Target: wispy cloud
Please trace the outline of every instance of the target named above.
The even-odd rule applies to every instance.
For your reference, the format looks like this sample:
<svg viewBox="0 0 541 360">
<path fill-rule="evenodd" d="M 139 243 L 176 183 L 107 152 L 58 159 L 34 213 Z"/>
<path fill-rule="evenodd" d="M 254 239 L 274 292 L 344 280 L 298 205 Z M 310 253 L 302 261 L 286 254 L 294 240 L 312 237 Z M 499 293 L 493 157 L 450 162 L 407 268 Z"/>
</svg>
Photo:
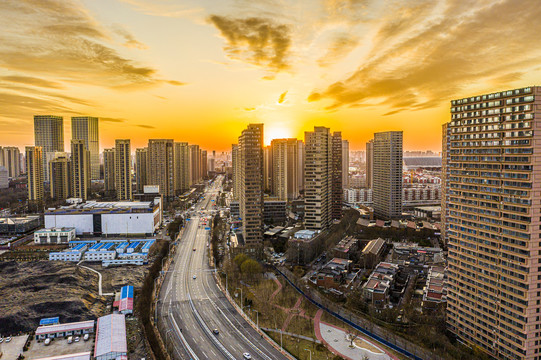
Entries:
<svg viewBox="0 0 541 360">
<path fill-rule="evenodd" d="M 100 117 L 99 120 L 103 122 L 108 122 L 119 123 L 124 122 L 127 120 L 123 118 L 116 118 L 104 117 Z"/>
<path fill-rule="evenodd" d="M 322 89 L 313 91 L 308 98 L 309 102 L 327 99 L 333 101 L 328 110 L 348 106 L 378 103 L 387 105 L 393 109 L 388 115 L 404 109 L 424 109 L 434 107 L 458 94 L 473 84 L 488 84 L 495 81 L 502 82 L 512 81 L 520 77 L 521 73 L 537 65 L 540 52 L 541 40 L 538 35 L 541 30 L 541 23 L 537 20 L 541 15 L 541 8 L 535 0 L 525 0 L 518 6 L 514 0 L 507 0 L 494 3 L 480 2 L 465 2 L 461 0 L 448 0 L 445 7 L 436 9 L 429 3 L 410 2 L 411 8 L 397 8 L 398 13 L 390 13 L 386 22 L 382 24 L 372 51 L 367 58 L 353 74 Z M 416 11 L 424 11 L 429 17 L 420 19 L 415 12 L 409 12 L 417 6 Z M 501 73 L 507 73 L 508 77 L 502 77 Z M 509 54 L 520 54 L 519 58 Z"/>
<path fill-rule="evenodd" d="M 138 125 L 134 125 L 141 128 L 150 129 L 154 129 L 157 127 L 153 126 L 144 124 L 136 124 Z"/>
<path fill-rule="evenodd" d="M 345 33 L 339 33 L 334 35 L 331 44 L 324 55 L 316 61 L 320 67 L 325 67 L 331 65 L 335 63 L 351 52 L 359 43 L 360 38 L 358 36 Z"/>
<path fill-rule="evenodd" d="M 113 31 L 123 38 L 124 40 L 123 46 L 130 48 L 135 48 L 140 50 L 144 50 L 148 49 L 148 46 L 144 44 L 139 41 L 125 28 L 121 25 L 120 24 L 116 24 L 112 26 L 113 30 Z"/>
<path fill-rule="evenodd" d="M 175 2 L 159 0 L 120 0 L 134 7 L 138 11 L 144 14 L 153 16 L 170 17 L 178 18 L 187 17 L 191 17 L 196 14 L 202 13 L 204 9 L 200 7 L 187 7 L 179 2 Z"/>
<path fill-rule="evenodd" d="M 284 92 L 280 95 L 278 100 L 278 104 L 282 104 L 285 100 L 286 96 L 288 92 L 289 91 L 286 91 Z"/>
<path fill-rule="evenodd" d="M 34 86 L 46 88 L 59 89 L 64 88 L 59 82 L 51 81 L 40 78 L 28 76 L 16 75 L 11 75 L 9 76 L 1 76 L 0 79 L 4 81 L 15 83 L 19 83 L 21 84 Z"/>
<path fill-rule="evenodd" d="M 225 39 L 227 43 L 224 49 L 230 58 L 245 61 L 251 64 L 261 66 L 274 73 L 289 69 L 288 59 L 291 43 L 289 27 L 284 24 L 278 24 L 269 19 L 254 17 L 239 19 L 216 15 L 211 15 L 209 20 L 220 32 Z"/>
</svg>

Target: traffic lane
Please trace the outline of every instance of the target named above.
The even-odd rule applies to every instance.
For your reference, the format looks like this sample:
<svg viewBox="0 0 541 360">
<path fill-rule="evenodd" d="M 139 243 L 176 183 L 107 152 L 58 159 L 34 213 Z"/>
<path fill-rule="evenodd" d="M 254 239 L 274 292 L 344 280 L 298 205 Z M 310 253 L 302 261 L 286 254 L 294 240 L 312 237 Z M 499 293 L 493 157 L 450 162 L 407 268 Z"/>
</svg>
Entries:
<svg viewBox="0 0 541 360">
<path fill-rule="evenodd" d="M 173 313 L 175 320 L 179 326 L 189 346 L 200 359 L 220 359 L 229 360 L 214 346 L 201 346 L 208 342 L 212 342 L 208 337 L 208 335 L 203 332 L 194 315 L 189 303 L 185 303 L 178 307 Z"/>
</svg>

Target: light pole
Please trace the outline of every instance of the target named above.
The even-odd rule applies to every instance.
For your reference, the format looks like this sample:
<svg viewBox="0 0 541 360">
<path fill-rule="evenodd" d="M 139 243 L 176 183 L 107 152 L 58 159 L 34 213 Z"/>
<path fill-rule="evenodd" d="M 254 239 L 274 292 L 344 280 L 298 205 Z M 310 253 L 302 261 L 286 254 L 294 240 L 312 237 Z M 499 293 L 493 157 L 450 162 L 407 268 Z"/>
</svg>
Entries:
<svg viewBox="0 0 541 360">
<path fill-rule="evenodd" d="M 240 290 L 241 296 L 240 303 L 241 307 L 241 311 L 243 309 L 242 302 L 243 302 L 242 289 L 243 288 L 236 288 L 236 290 Z"/>
<path fill-rule="evenodd" d="M 312 360 L 312 353 L 310 349 L 304 349 L 305 351 L 309 351 L 310 356 L 309 359 Z"/>
<path fill-rule="evenodd" d="M 254 310 L 256 313 L 256 320 L 258 331 L 259 329 L 259 324 L 258 317 L 259 311 L 255 310 Z"/>
</svg>

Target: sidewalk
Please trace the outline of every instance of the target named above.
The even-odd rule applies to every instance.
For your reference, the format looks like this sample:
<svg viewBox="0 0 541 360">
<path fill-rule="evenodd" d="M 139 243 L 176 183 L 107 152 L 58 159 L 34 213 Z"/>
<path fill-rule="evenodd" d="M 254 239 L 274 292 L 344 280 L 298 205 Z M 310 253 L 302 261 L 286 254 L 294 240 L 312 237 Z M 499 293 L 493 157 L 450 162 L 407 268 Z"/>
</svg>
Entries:
<svg viewBox="0 0 541 360">
<path fill-rule="evenodd" d="M 364 337 L 358 336 L 356 341 L 354 343 L 354 348 L 350 347 L 351 342 L 347 338 L 347 332 L 341 328 L 321 321 L 323 310 L 319 309 L 314 318 L 314 327 L 316 336 L 319 341 L 326 344 L 329 350 L 335 354 L 349 360 L 361 360 L 365 359 L 378 360 L 398 360 L 398 358 L 374 343 L 369 341 Z"/>
</svg>

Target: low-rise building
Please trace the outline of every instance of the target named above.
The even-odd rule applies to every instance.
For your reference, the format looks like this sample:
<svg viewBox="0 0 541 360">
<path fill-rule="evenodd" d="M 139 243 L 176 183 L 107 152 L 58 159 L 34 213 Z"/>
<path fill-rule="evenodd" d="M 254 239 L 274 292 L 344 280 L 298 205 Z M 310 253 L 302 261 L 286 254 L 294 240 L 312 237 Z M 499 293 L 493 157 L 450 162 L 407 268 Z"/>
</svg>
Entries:
<svg viewBox="0 0 541 360">
<path fill-rule="evenodd" d="M 382 238 L 380 238 L 369 241 L 362 251 L 363 264 L 365 268 L 372 268 L 381 261 L 381 259 L 385 251 L 386 243 Z"/>
<path fill-rule="evenodd" d="M 327 289 L 334 289 L 338 290 L 341 286 L 348 286 L 345 284 L 347 276 L 351 269 L 352 261 L 347 259 L 339 258 L 334 258 L 327 263 L 324 267 L 319 270 L 316 276 L 316 284 L 320 287 Z"/>
<path fill-rule="evenodd" d="M 34 244 L 66 244 L 70 241 L 74 240 L 76 235 L 76 231 L 74 227 L 70 228 L 57 228 L 43 229 L 37 230 L 34 234 Z"/>
<path fill-rule="evenodd" d="M 40 217 L 36 215 L 30 215 L 23 217 L 6 217 L 0 218 L 0 234 L 13 235 L 19 234 L 23 234 L 35 229 L 40 226 Z"/>
<path fill-rule="evenodd" d="M 332 250 L 333 256 L 337 258 L 347 259 L 351 259 L 356 257 L 357 253 L 359 250 L 359 240 L 352 236 L 347 236 L 342 239 Z"/>
<path fill-rule="evenodd" d="M 125 314 L 111 314 L 98 318 L 94 351 L 94 356 L 96 360 L 102 360 L 119 359 L 123 356 L 127 357 L 127 346 L 126 333 Z"/>
<path fill-rule="evenodd" d="M 287 202 L 286 201 L 271 199 L 264 199 L 264 207 L 263 211 L 264 221 L 267 224 L 281 224 L 285 222 L 287 214 L 286 209 Z"/>
<path fill-rule="evenodd" d="M 8 171 L 4 166 L 0 166 L 0 189 L 5 189 L 9 188 L 9 180 Z"/>
<path fill-rule="evenodd" d="M 58 355 L 44 358 L 34 359 L 37 360 L 90 360 L 91 358 L 91 352 L 82 352 L 78 353 L 63 355 Z"/>
<path fill-rule="evenodd" d="M 366 282 L 362 287 L 362 295 L 365 300 L 378 307 L 383 307 L 387 305 L 389 301 L 392 286 L 399 268 L 398 265 L 381 261 L 375 268 Z"/>
<path fill-rule="evenodd" d="M 428 272 L 426 284 L 423 290 L 423 296 L 422 305 L 423 311 L 427 310 L 428 311 L 434 310 L 445 306 L 447 299 L 447 281 L 446 268 L 439 266 L 432 266 Z"/>
<path fill-rule="evenodd" d="M 392 260 L 395 263 L 402 265 L 417 266 L 421 267 L 427 264 L 444 264 L 445 259 L 441 248 L 429 247 L 421 247 L 414 243 L 410 243 L 406 244 L 402 243 L 393 243 Z"/>
<path fill-rule="evenodd" d="M 49 338 L 59 338 L 71 336 L 76 335 L 80 335 L 89 334 L 94 332 L 94 320 L 88 320 L 90 321 L 85 321 L 68 323 L 51 325 L 40 326 L 36 329 L 35 334 L 35 340 L 43 340 Z"/>
<path fill-rule="evenodd" d="M 156 201 L 144 202 L 132 202 L 128 201 L 112 202 L 106 202 L 88 201 L 84 203 L 61 207 L 57 209 L 50 209 L 46 211 L 44 216 L 46 228 L 57 227 L 74 227 L 76 230 L 76 235 L 92 235 L 97 236 L 120 235 L 127 236 L 142 235 L 151 236 L 158 229 L 161 224 L 161 203 L 158 197 Z"/>
</svg>

